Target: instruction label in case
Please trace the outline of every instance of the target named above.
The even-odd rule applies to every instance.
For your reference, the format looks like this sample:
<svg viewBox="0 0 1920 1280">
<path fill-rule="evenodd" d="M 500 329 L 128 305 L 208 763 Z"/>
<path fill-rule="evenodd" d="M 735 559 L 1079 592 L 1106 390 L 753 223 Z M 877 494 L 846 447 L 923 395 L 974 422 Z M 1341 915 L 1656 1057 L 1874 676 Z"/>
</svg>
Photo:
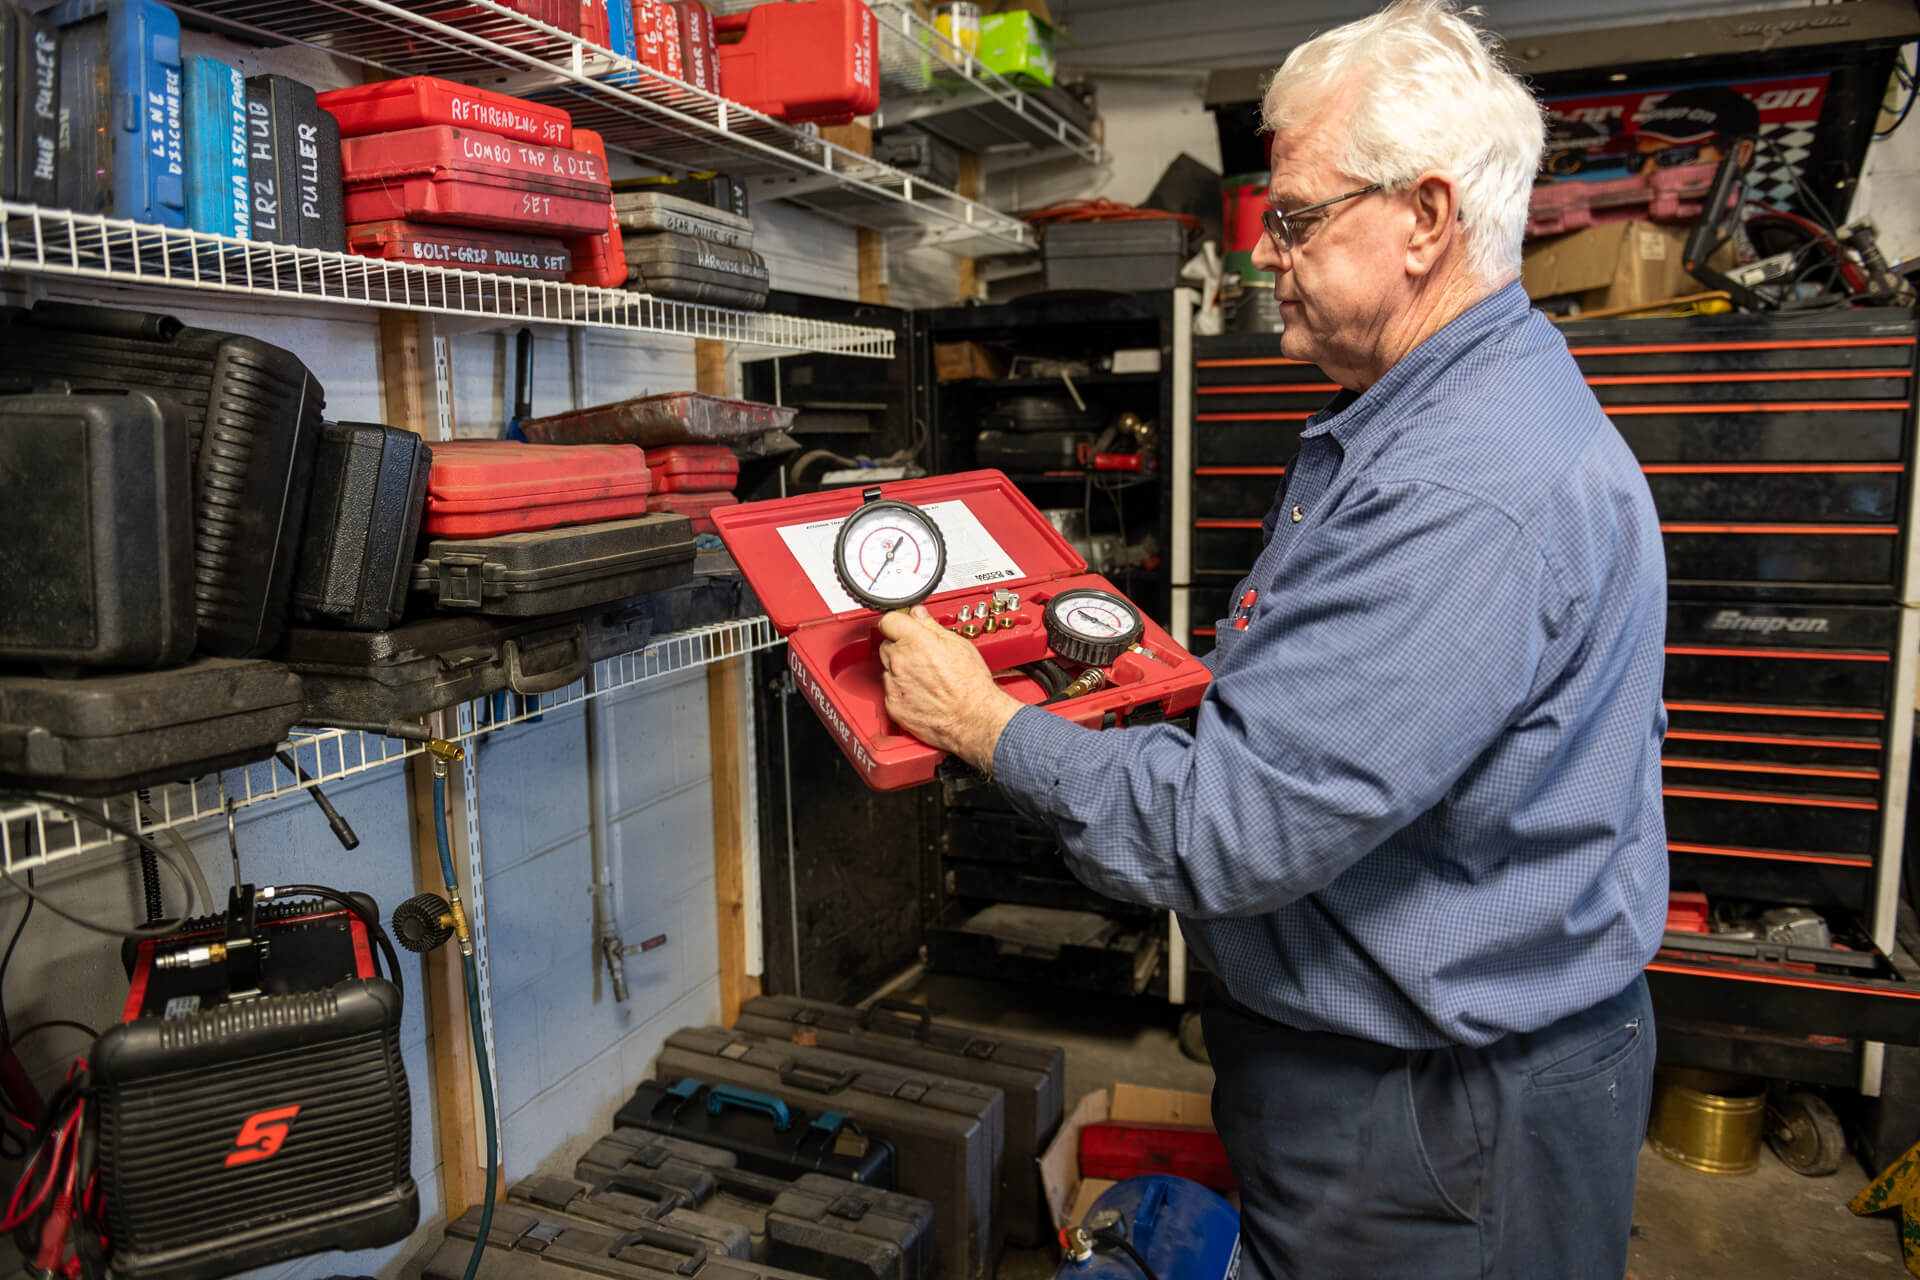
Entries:
<svg viewBox="0 0 1920 1280">
<path fill-rule="evenodd" d="M 934 593 L 1000 585 L 1024 579 L 1025 575 L 963 501 L 956 499 L 920 505 L 940 529 L 947 548 L 946 570 Z M 863 607 L 842 588 L 832 567 L 835 537 L 845 517 L 779 527 L 778 533 L 833 615 Z"/>
</svg>

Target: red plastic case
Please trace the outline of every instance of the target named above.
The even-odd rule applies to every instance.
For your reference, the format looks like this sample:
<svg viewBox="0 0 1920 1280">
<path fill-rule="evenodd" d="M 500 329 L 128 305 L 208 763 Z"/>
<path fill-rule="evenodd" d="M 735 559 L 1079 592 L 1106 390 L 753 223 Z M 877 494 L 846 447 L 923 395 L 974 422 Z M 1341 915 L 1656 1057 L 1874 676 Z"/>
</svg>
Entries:
<svg viewBox="0 0 1920 1280">
<path fill-rule="evenodd" d="M 672 5 L 678 20 L 681 39 L 683 77 L 687 83 L 711 93 L 721 93 L 713 14 L 701 0 L 677 0 Z"/>
<path fill-rule="evenodd" d="M 685 80 L 678 15 L 673 7 L 664 0 L 631 0 L 635 34 L 636 58 L 645 65 L 676 80 Z"/>
<path fill-rule="evenodd" d="M 646 450 L 646 458 L 656 494 L 731 491 L 738 479 L 739 459 L 724 445 L 688 445 L 667 446 Z"/>
<path fill-rule="evenodd" d="M 606 7 L 607 0 L 580 0 L 580 34 L 583 40 L 602 49 L 611 49 L 610 22 Z"/>
<path fill-rule="evenodd" d="M 834 612 L 783 535 L 782 528 L 824 534 L 863 504 L 862 491 L 842 490 L 725 508 L 714 515 L 718 531 L 777 629 L 788 638 L 789 664 L 802 690 L 870 788 L 894 791 L 933 780 L 944 754 L 894 727 L 886 715 L 877 650 L 880 639 L 875 613 L 861 606 Z M 922 505 L 958 502 L 1019 571 L 1018 576 L 975 580 L 938 592 L 924 603 L 943 626 L 956 626 L 959 608 L 990 597 L 996 587 L 1013 591 L 1021 598 L 1012 627 L 975 640 L 989 667 L 998 673 L 1054 657 L 1041 620 L 1045 606 L 1054 595 L 1077 587 L 1121 594 L 1107 579 L 1085 572 L 1085 562 L 1002 472 L 978 471 L 877 486 L 864 493 Z M 1211 674 L 1149 618 L 1140 645 L 1154 657 L 1126 651 L 1108 667 L 1104 688 L 1045 708 L 1087 728 L 1181 715 L 1199 704 Z M 1000 686 L 1024 703 L 1040 704 L 1047 696 L 1036 680 L 1010 673 Z"/>
<path fill-rule="evenodd" d="M 475 130 L 443 125 L 347 139 L 341 143 L 348 223 L 370 223 L 395 218 L 548 233 L 596 233 L 605 230 L 612 192 L 604 161 L 584 151 L 533 144 Z"/>
<path fill-rule="evenodd" d="M 575 284 L 614 288 L 624 284 L 630 270 L 625 260 L 623 235 L 610 196 L 606 229 L 602 234 L 567 239 L 566 246 L 573 257 L 566 279 Z M 599 132 L 579 128 L 574 135 L 576 148 L 597 157 L 605 166 L 606 156 L 604 143 Z"/>
<path fill-rule="evenodd" d="M 844 124 L 879 107 L 877 20 L 862 0 L 801 0 L 795 3 L 764 4 L 745 13 L 715 17 L 721 89 L 725 97 L 768 115 L 791 121 Z"/>
<path fill-rule="evenodd" d="M 423 535 L 447 537 L 483 537 L 569 525 L 617 520 L 647 513 L 651 480 L 641 449 L 631 445 L 545 446 L 506 441 L 457 441 L 433 445 Z"/>
<path fill-rule="evenodd" d="M 338 120 L 342 139 L 440 125 L 482 130 L 503 138 L 556 147 L 573 146 L 573 131 L 569 114 L 560 108 L 427 76 L 416 76 L 327 91 L 318 95 L 318 104 Z"/>
<path fill-rule="evenodd" d="M 566 244 L 559 239 L 398 220 L 347 226 L 347 248 L 356 254 L 390 260 L 492 272 L 546 280 L 566 280 L 572 259 Z"/>
<path fill-rule="evenodd" d="M 741 505 L 737 497 L 730 492 L 680 492 L 663 490 L 655 493 L 649 498 L 648 509 L 650 513 L 678 514 L 688 517 L 695 533 L 719 533 L 715 514 L 721 510 Z"/>
</svg>

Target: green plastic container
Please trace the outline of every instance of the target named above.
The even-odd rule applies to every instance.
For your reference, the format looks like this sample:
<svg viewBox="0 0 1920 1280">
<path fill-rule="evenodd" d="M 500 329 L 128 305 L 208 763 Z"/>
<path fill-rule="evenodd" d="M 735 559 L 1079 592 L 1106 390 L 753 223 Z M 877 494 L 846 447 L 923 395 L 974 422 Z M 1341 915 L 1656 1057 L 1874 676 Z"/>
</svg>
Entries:
<svg viewBox="0 0 1920 1280">
<path fill-rule="evenodd" d="M 1027 11 L 1016 10 L 983 17 L 978 55 L 983 65 L 1002 76 L 1042 87 L 1051 87 L 1055 82 L 1055 60 L 1052 28 Z"/>
</svg>

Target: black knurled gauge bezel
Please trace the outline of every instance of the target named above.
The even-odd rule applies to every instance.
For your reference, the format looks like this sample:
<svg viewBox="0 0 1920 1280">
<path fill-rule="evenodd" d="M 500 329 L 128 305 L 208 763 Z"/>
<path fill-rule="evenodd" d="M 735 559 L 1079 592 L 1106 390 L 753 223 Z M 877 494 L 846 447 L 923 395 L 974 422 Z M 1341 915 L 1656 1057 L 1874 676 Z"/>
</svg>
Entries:
<svg viewBox="0 0 1920 1280">
<path fill-rule="evenodd" d="M 1091 666 L 1106 666 L 1144 636 L 1144 619 L 1139 609 L 1123 596 L 1100 589 L 1083 587 L 1066 590 L 1050 599 L 1042 617 L 1049 642 L 1056 653 L 1069 660 Z M 1102 640 L 1094 640 L 1075 634 L 1061 616 L 1062 605 L 1092 597 L 1110 606 L 1117 612 L 1132 619 L 1133 625 L 1118 636 Z"/>
<path fill-rule="evenodd" d="M 947 550 L 943 534 L 937 522 L 923 509 L 911 503 L 893 499 L 870 499 L 849 514 L 837 530 L 833 551 L 833 570 L 840 585 L 850 596 L 865 607 L 881 612 L 911 608 L 934 594 L 945 573 Z M 878 509 L 894 509 L 905 513 L 904 518 L 920 523 L 930 532 L 935 548 L 935 569 L 924 588 L 909 597 L 885 598 L 874 595 L 850 579 L 844 568 L 847 536 L 857 519 Z"/>
</svg>

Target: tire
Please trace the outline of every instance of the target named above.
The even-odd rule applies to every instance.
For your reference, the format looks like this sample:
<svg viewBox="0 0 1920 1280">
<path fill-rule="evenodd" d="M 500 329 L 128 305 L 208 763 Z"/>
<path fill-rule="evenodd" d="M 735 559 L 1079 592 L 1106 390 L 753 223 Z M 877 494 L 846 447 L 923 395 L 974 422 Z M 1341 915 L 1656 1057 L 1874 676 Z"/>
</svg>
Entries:
<svg viewBox="0 0 1920 1280">
<path fill-rule="evenodd" d="M 1200 1009 L 1187 1009 L 1181 1013 L 1178 1030 L 1178 1042 L 1183 1055 L 1196 1062 L 1209 1065 L 1211 1061 L 1204 1037 Z"/>
<path fill-rule="evenodd" d="M 1829 1104 L 1817 1094 L 1794 1090 L 1769 1106 L 1767 1116 L 1767 1141 L 1774 1154 L 1790 1169 L 1804 1177 L 1829 1176 L 1838 1170 L 1846 1154 L 1846 1137 L 1841 1123 Z"/>
</svg>

